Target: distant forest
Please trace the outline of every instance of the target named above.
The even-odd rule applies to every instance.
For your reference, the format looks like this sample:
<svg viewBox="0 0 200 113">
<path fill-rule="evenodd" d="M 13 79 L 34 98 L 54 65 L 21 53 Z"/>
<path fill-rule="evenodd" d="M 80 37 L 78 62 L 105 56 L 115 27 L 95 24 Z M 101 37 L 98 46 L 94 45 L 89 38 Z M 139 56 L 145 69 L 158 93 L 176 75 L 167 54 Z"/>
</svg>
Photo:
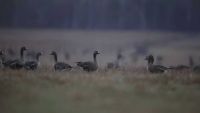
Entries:
<svg viewBox="0 0 200 113">
<path fill-rule="evenodd" d="M 187 31 L 200 31 L 200 0 L 0 0 L 0 27 L 13 28 L 55 28 L 78 29 L 130 29 L 143 30 L 154 29 L 158 30 Z"/>
</svg>

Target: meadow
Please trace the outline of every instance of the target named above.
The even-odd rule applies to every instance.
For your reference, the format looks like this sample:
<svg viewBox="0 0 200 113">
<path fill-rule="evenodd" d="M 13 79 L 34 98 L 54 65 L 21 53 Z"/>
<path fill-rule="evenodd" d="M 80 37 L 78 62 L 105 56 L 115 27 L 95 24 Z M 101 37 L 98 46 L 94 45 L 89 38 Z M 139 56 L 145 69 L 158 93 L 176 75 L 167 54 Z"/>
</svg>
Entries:
<svg viewBox="0 0 200 113">
<path fill-rule="evenodd" d="M 77 31 L 55 30 L 12 30 L 0 29 L 0 49 L 5 50 L 11 47 L 15 52 L 14 58 L 19 58 L 19 47 L 26 46 L 29 51 L 38 51 L 42 52 L 39 69 L 35 71 L 0 69 L 0 112 L 3 113 L 200 113 L 200 75 L 189 71 L 181 72 L 170 72 L 162 74 L 152 74 L 146 71 L 145 67 L 146 63 L 144 60 L 146 54 L 162 55 L 164 58 L 162 62 L 164 66 L 176 65 L 183 64 L 188 65 L 188 56 L 194 56 L 195 64 L 199 64 L 199 34 L 171 32 L 129 31 Z M 58 53 L 59 61 L 63 61 L 68 63 L 74 67 L 76 61 L 85 61 L 92 60 L 92 51 L 97 50 L 101 53 L 97 59 L 100 69 L 96 72 L 88 73 L 78 69 L 75 69 L 69 72 L 56 72 L 52 70 L 53 60 L 49 53 L 54 50 Z M 121 48 L 124 59 L 120 64 L 125 69 L 106 70 L 101 68 L 105 68 L 107 63 L 115 61 L 116 57 L 116 52 Z M 70 53 L 70 60 L 64 57 L 65 52 Z M 136 53 L 136 60 L 132 60 L 131 55 Z M 26 56 L 25 61 L 30 60 Z"/>
<path fill-rule="evenodd" d="M 112 70 L 99 70 L 96 72 L 89 73 L 78 70 L 73 70 L 69 72 L 56 72 L 48 68 L 44 68 L 34 71 L 18 70 L 20 71 L 8 70 L 0 70 L 0 108 L 2 113 L 199 113 L 200 109 L 200 76 L 197 74 L 189 72 L 170 72 L 163 74 L 151 74 L 145 71 L 145 69 L 134 69 Z"/>
</svg>

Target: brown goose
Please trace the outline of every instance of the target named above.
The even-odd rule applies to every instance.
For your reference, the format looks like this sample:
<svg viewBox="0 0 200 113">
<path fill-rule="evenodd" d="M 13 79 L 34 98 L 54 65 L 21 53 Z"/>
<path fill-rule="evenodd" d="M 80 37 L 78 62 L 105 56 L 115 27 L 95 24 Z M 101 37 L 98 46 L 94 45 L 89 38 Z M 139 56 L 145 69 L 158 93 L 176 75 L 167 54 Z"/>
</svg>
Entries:
<svg viewBox="0 0 200 113">
<path fill-rule="evenodd" d="M 54 56 L 54 62 L 55 60 L 54 69 L 57 71 L 69 70 L 68 71 L 72 69 L 72 65 L 71 67 L 70 65 L 63 62 L 58 62 L 57 53 L 54 51 L 52 51 L 52 53 L 50 55 Z"/>
<path fill-rule="evenodd" d="M 76 65 L 82 68 L 82 69 L 88 72 L 96 71 L 98 67 L 97 60 L 96 58 L 98 54 L 101 54 L 97 51 L 94 51 L 93 56 L 93 63 L 92 61 L 84 62 L 75 62 L 78 64 Z"/>
<path fill-rule="evenodd" d="M 42 54 L 40 53 L 42 52 L 38 52 L 36 55 L 36 61 L 31 61 L 25 62 L 24 67 L 26 70 L 36 70 L 39 64 L 39 59 Z"/>
<path fill-rule="evenodd" d="M 3 61 L 4 68 L 5 67 L 9 67 L 11 69 L 22 69 L 24 64 L 24 51 L 27 50 L 26 47 L 22 46 L 24 47 L 21 47 L 20 52 L 20 59 L 10 60 L 6 60 L 4 56 Z"/>
<path fill-rule="evenodd" d="M 148 55 L 150 56 L 147 56 L 145 60 L 149 61 L 148 62 L 148 71 L 152 73 L 164 73 L 168 68 L 161 65 L 153 65 L 154 61 L 154 57 L 152 55 Z"/>
</svg>

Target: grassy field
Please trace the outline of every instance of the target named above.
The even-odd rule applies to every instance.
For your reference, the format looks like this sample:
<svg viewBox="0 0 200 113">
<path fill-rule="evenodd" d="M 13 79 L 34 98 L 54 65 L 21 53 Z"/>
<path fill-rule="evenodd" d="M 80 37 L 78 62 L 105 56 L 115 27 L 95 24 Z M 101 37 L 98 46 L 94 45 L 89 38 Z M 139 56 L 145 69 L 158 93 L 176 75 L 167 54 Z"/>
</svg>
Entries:
<svg viewBox="0 0 200 113">
<path fill-rule="evenodd" d="M 21 46 L 25 46 L 31 51 L 42 52 L 43 54 L 40 60 L 42 69 L 35 71 L 28 71 L 22 70 L 18 71 L 8 70 L 0 70 L 0 113 L 200 113 L 200 75 L 188 72 L 171 72 L 163 74 L 150 74 L 142 69 L 110 70 L 108 71 L 102 70 L 92 73 L 88 73 L 78 70 L 74 70 L 70 72 L 55 72 L 50 68 L 45 67 L 53 64 L 53 60 L 49 53 L 54 50 L 54 51 L 58 52 L 59 61 L 64 61 L 75 67 L 75 62 L 80 61 L 88 61 L 92 60 L 92 54 L 94 50 L 98 50 L 101 53 L 98 58 L 98 63 L 101 68 L 104 68 L 108 62 L 115 62 L 117 51 L 121 49 L 124 56 L 121 66 L 143 67 L 146 65 L 146 61 L 144 61 L 145 55 L 150 53 L 156 56 L 161 55 L 164 59 L 162 63 L 165 66 L 175 66 L 181 64 L 188 65 L 188 56 L 194 56 L 195 64 L 199 64 L 199 43 L 200 37 L 199 33 L 195 34 L 174 32 L 146 31 L 79 31 L 57 30 L 30 30 L 22 29 L 20 30 L 0 29 L 0 49 L 5 50 L 9 48 L 13 49 L 15 53 L 14 59 L 19 57 L 19 50 Z M 66 60 L 64 55 L 67 51 L 70 55 L 70 59 Z M 142 48 L 143 53 L 137 53 Z M 27 62 L 29 59 L 25 59 Z"/>
<path fill-rule="evenodd" d="M 1 113 L 200 113 L 200 76 L 190 73 L 178 73 L 172 72 L 165 74 L 150 74 L 144 71 L 124 70 L 114 70 L 106 71 L 102 70 L 92 73 L 88 73 L 80 71 L 62 72 L 54 72 L 48 69 L 42 69 L 35 71 L 28 71 L 20 70 L 22 71 L 0 70 L 0 107 Z"/>
</svg>

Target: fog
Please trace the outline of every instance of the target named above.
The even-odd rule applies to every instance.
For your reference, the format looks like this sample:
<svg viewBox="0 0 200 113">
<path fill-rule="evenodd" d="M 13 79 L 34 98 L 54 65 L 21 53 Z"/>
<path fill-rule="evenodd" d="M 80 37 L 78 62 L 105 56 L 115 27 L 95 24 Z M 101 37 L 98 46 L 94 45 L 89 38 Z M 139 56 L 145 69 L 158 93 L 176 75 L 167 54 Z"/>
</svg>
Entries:
<svg viewBox="0 0 200 113">
<path fill-rule="evenodd" d="M 43 57 L 41 61 L 46 64 L 51 64 L 53 60 L 49 54 L 53 50 L 59 52 L 59 60 L 71 63 L 73 66 L 76 61 L 85 61 L 92 60 L 92 54 L 94 50 L 98 50 L 101 53 L 98 57 L 98 61 L 100 66 L 104 67 L 107 63 L 115 61 L 117 53 L 120 51 L 124 58 L 121 62 L 121 65 L 126 66 L 144 66 L 147 64 L 144 60 L 145 56 L 149 54 L 153 54 L 156 57 L 162 56 L 162 63 L 165 65 L 173 65 L 184 64 L 189 65 L 189 56 L 192 56 L 196 64 L 200 64 L 200 43 L 200 34 L 196 33 L 167 32 L 145 31 L 91 31 L 83 30 L 79 31 L 65 30 L 21 30 L 7 30 L 3 29 L 5 30 L 0 30 L 0 48 L 5 49 L 11 48 L 16 52 L 15 57 L 19 57 L 19 48 L 22 46 L 26 46 L 31 51 L 39 51 L 43 52 Z M 66 53 L 71 57 L 68 59 L 65 58 Z"/>
</svg>

